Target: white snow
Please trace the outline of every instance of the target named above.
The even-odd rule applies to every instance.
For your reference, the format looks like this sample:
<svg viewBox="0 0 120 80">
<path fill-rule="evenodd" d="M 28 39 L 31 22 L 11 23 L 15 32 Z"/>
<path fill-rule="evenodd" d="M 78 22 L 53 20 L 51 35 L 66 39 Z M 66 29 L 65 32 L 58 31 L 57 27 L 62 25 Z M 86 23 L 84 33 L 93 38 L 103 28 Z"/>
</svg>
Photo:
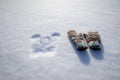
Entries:
<svg viewBox="0 0 120 80">
<path fill-rule="evenodd" d="M 0 0 L 0 80 L 120 80 L 120 37 L 120 0 Z M 101 35 L 103 47 L 101 51 L 92 51 L 88 49 L 80 52 L 75 49 L 71 43 L 67 35 L 67 31 L 72 29 L 76 30 L 79 33 L 86 33 L 89 31 L 98 31 Z"/>
<path fill-rule="evenodd" d="M 31 48 L 32 51 L 30 56 L 33 58 L 35 57 L 35 58 L 39 56 L 44 56 L 42 55 L 47 56 L 51 56 L 49 55 L 54 56 L 55 55 L 57 47 L 59 42 L 60 34 L 56 32 L 55 32 L 50 35 L 44 36 L 37 34 L 36 34 L 31 37 L 31 46 L 32 50 Z"/>
</svg>

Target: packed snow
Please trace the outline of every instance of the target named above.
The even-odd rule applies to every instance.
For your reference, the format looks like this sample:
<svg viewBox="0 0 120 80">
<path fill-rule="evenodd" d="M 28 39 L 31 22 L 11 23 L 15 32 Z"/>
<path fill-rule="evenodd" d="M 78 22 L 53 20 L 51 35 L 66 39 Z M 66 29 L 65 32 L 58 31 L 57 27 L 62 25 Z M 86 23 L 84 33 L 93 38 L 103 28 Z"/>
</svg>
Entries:
<svg viewBox="0 0 120 80">
<path fill-rule="evenodd" d="M 0 80 L 120 80 L 120 36 L 120 0 L 0 0 Z M 102 41 L 102 51 L 95 51 L 88 49 L 85 51 L 77 51 L 73 44 L 70 41 L 67 35 L 67 31 L 72 30 L 77 30 L 77 33 L 88 33 L 88 31 L 97 31 L 100 33 Z"/>
<path fill-rule="evenodd" d="M 51 56 L 49 55 L 54 56 L 55 55 L 57 46 L 58 46 L 60 35 L 61 34 L 54 32 L 56 33 L 52 33 L 51 35 L 44 36 L 37 34 L 34 35 L 30 38 L 32 38 L 31 41 L 31 46 L 32 48 L 31 51 L 32 49 L 31 56 L 33 59 L 35 56 L 35 58 L 39 56 L 44 56 L 42 55 L 47 56 Z"/>
</svg>

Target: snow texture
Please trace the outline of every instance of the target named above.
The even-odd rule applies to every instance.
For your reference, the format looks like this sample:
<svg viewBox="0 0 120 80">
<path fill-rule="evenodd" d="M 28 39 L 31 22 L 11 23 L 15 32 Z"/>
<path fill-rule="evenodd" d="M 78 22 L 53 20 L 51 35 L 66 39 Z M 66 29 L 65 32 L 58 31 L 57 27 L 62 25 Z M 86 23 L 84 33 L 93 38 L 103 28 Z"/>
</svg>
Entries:
<svg viewBox="0 0 120 80">
<path fill-rule="evenodd" d="M 59 40 L 60 36 L 60 34 L 56 32 L 55 32 L 50 35 L 45 36 L 38 34 L 33 35 L 31 38 L 31 45 L 33 52 L 32 54 L 35 53 L 34 56 L 37 55 L 36 58 L 39 54 L 39 56 L 42 55 L 48 56 L 49 54 L 49 56 L 54 54 L 51 53 L 57 53 L 55 52 L 58 45 Z"/>
<path fill-rule="evenodd" d="M 120 0 L 0 0 L 0 80 L 120 80 L 120 36 Z M 89 31 L 98 31 L 101 36 L 103 46 L 101 51 L 93 51 L 89 49 L 85 51 L 77 51 L 72 44 L 69 39 L 66 32 L 72 29 L 75 30 L 79 33 L 86 33 Z"/>
</svg>

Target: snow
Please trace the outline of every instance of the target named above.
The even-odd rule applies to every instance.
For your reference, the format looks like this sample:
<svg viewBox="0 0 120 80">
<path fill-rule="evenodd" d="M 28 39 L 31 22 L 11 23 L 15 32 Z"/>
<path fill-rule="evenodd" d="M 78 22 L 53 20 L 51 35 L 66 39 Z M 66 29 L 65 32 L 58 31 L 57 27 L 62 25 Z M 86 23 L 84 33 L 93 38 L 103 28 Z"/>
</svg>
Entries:
<svg viewBox="0 0 120 80">
<path fill-rule="evenodd" d="M 46 56 L 50 56 L 51 54 L 51 56 L 55 55 L 57 46 L 58 46 L 60 35 L 59 33 L 56 32 L 52 33 L 52 34 L 48 36 L 49 35 L 45 36 L 42 36 L 38 34 L 33 35 L 31 38 L 32 38 L 31 41 L 31 47 L 34 48 L 30 50 L 32 50 L 31 55 L 32 58 L 35 58 L 39 56 L 44 56 L 42 55 Z"/>
<path fill-rule="evenodd" d="M 120 24 L 120 0 L 64 0 L 0 0 L 0 80 L 119 80 L 120 78 L 120 48 L 119 42 L 120 40 L 119 36 L 120 34 L 119 26 Z M 98 31 L 101 35 L 103 47 L 101 51 L 93 51 L 89 49 L 80 52 L 75 49 L 71 43 L 67 35 L 67 31 L 72 29 L 76 30 L 79 33 L 86 33 L 89 31 Z"/>
</svg>

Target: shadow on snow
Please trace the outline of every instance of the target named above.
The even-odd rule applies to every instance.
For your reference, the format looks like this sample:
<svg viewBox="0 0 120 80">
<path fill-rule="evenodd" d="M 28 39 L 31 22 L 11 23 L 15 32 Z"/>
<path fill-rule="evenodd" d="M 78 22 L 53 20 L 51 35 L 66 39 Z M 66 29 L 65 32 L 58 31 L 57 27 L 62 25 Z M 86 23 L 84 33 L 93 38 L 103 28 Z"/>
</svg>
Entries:
<svg viewBox="0 0 120 80">
<path fill-rule="evenodd" d="M 104 52 L 104 48 L 102 42 L 101 45 L 101 50 L 97 51 L 93 50 L 90 49 L 90 54 L 91 52 L 92 57 L 98 60 L 103 60 L 104 58 L 103 54 Z"/>
<path fill-rule="evenodd" d="M 83 64 L 88 65 L 90 64 L 90 57 L 87 51 L 88 50 L 82 51 L 80 51 L 75 48 L 75 44 L 69 39 L 70 43 L 71 43 L 73 48 L 74 48 L 75 52 L 80 60 Z M 68 38 L 69 38 L 69 37 L 68 36 Z"/>
<path fill-rule="evenodd" d="M 70 43 L 71 43 L 73 48 L 74 48 L 75 52 L 80 60 L 83 64 L 88 65 L 90 64 L 90 57 L 87 50 L 83 51 L 80 51 L 75 48 L 75 44 L 69 39 Z M 91 50 L 90 48 L 90 52 L 92 56 L 92 57 L 98 60 L 103 60 L 104 58 L 103 54 L 104 52 L 104 48 L 102 42 L 101 45 L 101 50 L 99 51 Z M 69 38 L 69 37 L 68 36 L 68 38 Z M 89 49 L 89 48 L 88 47 L 88 49 Z"/>
</svg>

